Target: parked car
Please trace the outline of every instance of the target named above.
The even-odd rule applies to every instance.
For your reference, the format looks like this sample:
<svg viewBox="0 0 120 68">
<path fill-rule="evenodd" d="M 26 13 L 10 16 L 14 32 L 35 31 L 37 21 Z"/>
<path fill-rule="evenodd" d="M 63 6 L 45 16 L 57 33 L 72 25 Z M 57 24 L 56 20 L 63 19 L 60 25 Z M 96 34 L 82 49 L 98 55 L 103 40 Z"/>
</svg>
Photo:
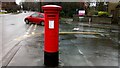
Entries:
<svg viewBox="0 0 120 68">
<path fill-rule="evenodd" d="M 79 10 L 78 15 L 81 16 L 85 16 L 85 10 Z"/>
<path fill-rule="evenodd" d="M 25 18 L 24 20 L 26 23 L 27 24 L 32 23 L 41 24 L 39 25 L 44 25 L 45 20 L 44 16 L 45 18 L 44 13 L 36 12 L 31 15 Z"/>
</svg>

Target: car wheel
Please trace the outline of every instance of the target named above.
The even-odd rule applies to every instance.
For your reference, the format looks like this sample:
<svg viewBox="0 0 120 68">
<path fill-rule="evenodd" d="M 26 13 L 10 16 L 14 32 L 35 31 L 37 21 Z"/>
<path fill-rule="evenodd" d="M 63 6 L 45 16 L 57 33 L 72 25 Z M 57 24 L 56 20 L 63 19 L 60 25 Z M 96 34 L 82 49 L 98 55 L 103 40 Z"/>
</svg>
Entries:
<svg viewBox="0 0 120 68">
<path fill-rule="evenodd" d="M 43 26 L 44 26 L 44 22 L 43 20 L 40 24 Z"/>
<path fill-rule="evenodd" d="M 25 19 L 27 20 L 25 20 L 26 24 L 29 24 L 29 20 Z"/>
</svg>

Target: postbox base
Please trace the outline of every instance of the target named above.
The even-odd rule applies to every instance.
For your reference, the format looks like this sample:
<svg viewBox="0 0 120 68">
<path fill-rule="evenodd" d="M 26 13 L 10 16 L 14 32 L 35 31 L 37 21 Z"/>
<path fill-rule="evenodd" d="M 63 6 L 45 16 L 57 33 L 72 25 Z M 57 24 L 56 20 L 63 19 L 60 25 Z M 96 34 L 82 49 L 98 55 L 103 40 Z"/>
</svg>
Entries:
<svg viewBox="0 0 120 68">
<path fill-rule="evenodd" d="M 49 53 L 49 52 L 44 51 L 44 65 L 48 67 L 57 67 L 59 65 L 59 61 L 58 52 Z"/>
</svg>

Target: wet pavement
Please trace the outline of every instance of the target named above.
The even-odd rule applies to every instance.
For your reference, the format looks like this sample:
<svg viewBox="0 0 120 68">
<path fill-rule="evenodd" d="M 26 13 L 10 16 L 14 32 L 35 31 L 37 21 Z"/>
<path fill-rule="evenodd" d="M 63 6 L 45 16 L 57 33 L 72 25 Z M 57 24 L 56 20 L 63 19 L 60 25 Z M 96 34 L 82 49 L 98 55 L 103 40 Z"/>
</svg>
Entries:
<svg viewBox="0 0 120 68">
<path fill-rule="evenodd" d="M 30 25 L 25 25 L 24 20 L 24 18 L 34 12 L 29 12 L 31 13 L 27 13 L 13 14 L 15 15 L 11 14 L 0 14 L 0 18 L 1 24 L 0 22 L 1 26 L 2 26 L 0 32 L 1 30 L 1 34 L 0 35 L 3 35 L 1 36 L 2 40 L 2 46 L 1 44 L 2 51 L 1 49 L 2 55 L 0 55 L 0 56 L 4 57 L 9 51 L 10 50 L 17 44 L 21 41 L 18 41 L 14 39 L 20 36 L 24 35 L 24 34 L 28 28 L 29 26 Z"/>
<path fill-rule="evenodd" d="M 94 27 L 79 25 L 81 23 L 71 24 L 61 23 L 60 26 L 60 32 L 96 32 L 100 34 L 71 34 L 67 33 L 60 35 L 59 36 L 59 59 L 62 67 L 63 66 L 116 66 L 120 65 L 118 63 L 118 28 L 117 29 L 113 29 L 111 26 L 110 29 L 106 28 L 107 27 L 102 28 L 100 28 L 104 26 L 98 27 Z M 19 39 L 20 41 L 21 42 L 17 45 L 15 46 L 18 46 L 17 49 L 15 47 L 11 53 L 8 57 L 12 59 L 9 59 L 9 61 L 3 61 L 5 62 L 4 66 L 40 66 L 45 66 L 43 65 L 44 55 L 43 57 L 44 53 L 43 51 L 44 47 L 44 27 L 38 25 L 35 31 L 32 29 L 33 31 L 28 34 L 24 35 L 27 37 Z M 80 28 L 77 30 L 72 30 L 75 28 Z M 35 24 L 32 25 L 35 26 Z M 118 27 L 117 25 L 116 27 Z"/>
<path fill-rule="evenodd" d="M 1 62 L 2 58 L 2 21 L 1 23 L 2 17 L 0 17 L 0 68 L 2 65 L 2 60 Z"/>
</svg>

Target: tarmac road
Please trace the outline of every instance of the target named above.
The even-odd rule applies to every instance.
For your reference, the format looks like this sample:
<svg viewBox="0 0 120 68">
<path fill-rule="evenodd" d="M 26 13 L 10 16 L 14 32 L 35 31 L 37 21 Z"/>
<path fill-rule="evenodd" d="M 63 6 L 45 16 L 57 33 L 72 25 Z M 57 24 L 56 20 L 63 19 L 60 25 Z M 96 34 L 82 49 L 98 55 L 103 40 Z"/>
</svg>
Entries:
<svg viewBox="0 0 120 68">
<path fill-rule="evenodd" d="M 114 39 L 118 39 L 118 30 L 111 27 L 110 28 L 110 29 L 104 27 L 104 28 L 95 27 L 87 26 L 79 25 L 79 23 L 75 24 L 72 24 L 60 23 L 60 32 L 63 32 L 63 34 L 60 34 L 59 37 L 59 52 L 60 50 L 59 57 L 60 57 L 59 59 L 62 67 L 63 66 L 111 66 L 107 68 L 109 68 L 113 66 L 115 66 L 115 68 L 118 66 L 118 41 L 120 40 L 116 40 Z M 44 26 L 40 26 L 35 24 L 31 24 L 23 35 L 16 38 L 15 39 L 16 41 L 20 41 L 19 42 L 6 56 L 3 60 L 3 66 L 44 66 L 43 63 L 44 57 L 43 59 L 44 52 L 43 54 L 44 44 Z M 88 32 L 87 34 L 83 34 L 83 32 Z M 94 33 L 95 31 L 96 33 L 96 34 Z M 116 27 L 118 27 L 117 25 Z M 71 33 L 72 32 L 74 33 Z"/>
<path fill-rule="evenodd" d="M 13 14 L 0 14 L 0 22 L 1 20 L 0 25 L 0 47 L 1 45 L 0 50 L 1 54 L 0 52 L 0 57 L 1 58 L 3 58 L 9 51 L 10 50 L 14 47 L 14 45 L 18 43 L 20 41 L 17 41 L 14 39 L 25 34 L 27 29 L 28 29 L 29 25 L 25 25 L 24 20 L 25 17 L 33 13 L 34 12 L 30 12 L 28 13 Z M 1 61 L 3 60 L 0 59 L 0 65 L 1 63 Z"/>
<path fill-rule="evenodd" d="M 60 54 L 59 52 L 60 57 L 60 61 L 62 66 L 110 66 L 109 68 L 113 66 L 118 66 L 118 44 L 109 38 L 105 36 L 103 36 L 107 33 L 105 32 L 100 33 L 101 32 L 97 31 L 101 34 L 69 34 L 63 34 L 59 36 L 59 46 Z M 17 51 L 14 55 L 10 61 L 7 65 L 10 66 L 44 66 L 43 63 L 44 57 L 43 59 L 44 52 L 43 54 L 44 44 L 44 34 L 43 30 L 44 30 L 42 26 L 37 26 L 35 32 L 34 31 L 33 29 L 31 30 L 30 28 L 30 31 L 33 31 L 33 32 L 30 32 L 29 36 L 26 38 L 22 38 L 25 39 L 21 41 L 20 44 L 16 45 L 19 46 L 20 46 L 20 48 L 18 47 L 19 51 L 18 49 Z M 71 30 L 67 29 L 66 30 L 62 30 L 64 31 Z M 88 31 L 89 28 L 87 29 L 87 27 L 85 27 Z M 92 32 L 92 29 L 89 30 L 89 31 L 91 30 Z M 84 29 L 83 33 L 85 31 Z M 115 32 L 114 36 L 116 34 Z M 35 26 L 34 24 L 33 26 Z M 61 24 L 60 26 L 62 26 Z M 72 28 L 71 26 L 70 28 Z M 97 29 L 99 29 L 98 27 Z M 94 28 L 93 30 L 95 30 Z"/>
<path fill-rule="evenodd" d="M 2 17 L 0 15 L 0 68 L 2 65 L 2 61 L 1 63 L 2 57 L 2 24 L 1 20 L 2 22 Z"/>
<path fill-rule="evenodd" d="M 2 20 L 1 18 L 2 24 L 2 30 L 1 31 L 3 32 L 1 32 L 3 36 L 2 37 L 2 47 L 3 51 L 2 49 L 3 53 L 2 53 L 4 57 L 7 53 L 8 53 L 11 48 L 12 50 L 12 46 L 13 48 L 15 44 L 19 42 L 14 40 L 16 39 L 15 38 L 19 37 L 25 34 L 27 29 L 28 29 L 29 25 L 25 25 L 24 20 L 25 17 L 33 13 L 31 11 L 30 13 L 26 13 L 14 14 L 1 15 Z"/>
</svg>

